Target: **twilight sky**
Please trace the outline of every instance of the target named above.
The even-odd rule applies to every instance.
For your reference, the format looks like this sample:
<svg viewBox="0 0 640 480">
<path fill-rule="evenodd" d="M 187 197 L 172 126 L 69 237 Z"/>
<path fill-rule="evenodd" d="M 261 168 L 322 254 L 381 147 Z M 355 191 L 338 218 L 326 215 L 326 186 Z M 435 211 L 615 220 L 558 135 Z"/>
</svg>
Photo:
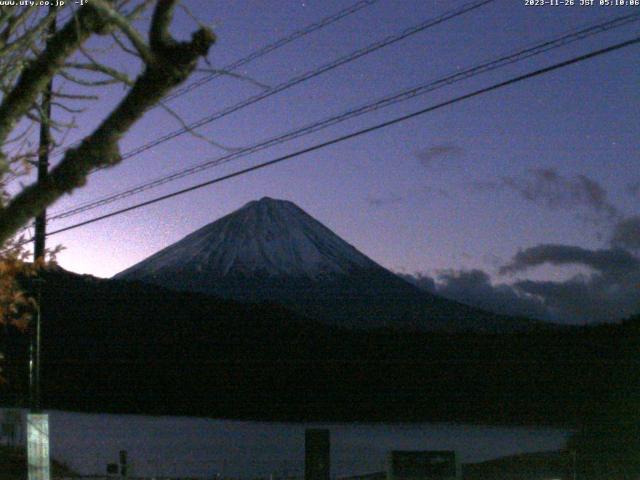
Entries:
<svg viewBox="0 0 640 480">
<path fill-rule="evenodd" d="M 107 278 L 250 201 L 265 196 L 291 200 L 377 262 L 394 271 L 407 274 L 427 289 L 486 307 L 576 323 L 623 317 L 640 310 L 640 107 L 640 49 L 637 45 L 528 80 L 274 166 L 50 238 L 49 244 L 66 246 L 58 261 L 69 270 Z M 198 129 L 199 133 L 230 149 L 246 147 L 296 128 L 598 22 L 639 11 L 640 7 L 525 6 L 525 0 L 496 0 L 487 5 L 419 33 L 247 107 Z M 467 3 L 447 0 L 379 0 L 351 15 L 242 67 L 238 72 L 254 81 L 224 75 L 168 103 L 187 122 L 196 121 L 310 70 Z M 521 74 L 637 36 L 639 21 L 455 84 L 99 208 L 49 224 L 53 230 L 231 172 L 426 107 Z M 356 3 L 348 0 L 269 1 L 243 0 L 226 1 L 184 0 L 194 18 L 214 26 L 219 40 L 208 56 L 213 68 L 221 68 L 286 35 Z M 49 212 L 59 212 L 228 153 L 194 136 L 183 135 L 124 161 L 121 166 L 92 175 L 87 186 L 57 203 Z M 167 111 L 153 109 L 121 142 L 124 153 L 182 126 Z M 78 120 L 81 127 L 69 134 L 69 142 L 88 131 L 122 94 L 120 86 L 104 90 L 103 98 Z M 173 31 L 182 37 L 197 27 L 193 18 L 179 10 Z M 117 52 L 108 60 L 135 72 L 135 62 Z"/>
</svg>

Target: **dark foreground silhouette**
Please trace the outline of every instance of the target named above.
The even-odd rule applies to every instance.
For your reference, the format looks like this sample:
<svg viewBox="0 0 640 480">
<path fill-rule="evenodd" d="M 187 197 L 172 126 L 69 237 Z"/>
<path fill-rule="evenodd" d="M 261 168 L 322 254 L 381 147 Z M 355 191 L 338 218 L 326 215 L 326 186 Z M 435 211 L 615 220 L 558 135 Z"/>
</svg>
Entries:
<svg viewBox="0 0 640 480">
<path fill-rule="evenodd" d="M 639 438 L 640 316 L 618 324 L 506 334 L 411 332 L 380 329 L 367 331 L 343 329 L 324 325 L 275 305 L 245 305 L 198 294 L 176 292 L 143 284 L 97 279 L 56 271 L 48 273 L 43 290 L 42 404 L 46 408 L 87 411 L 208 416 L 222 418 L 275 420 L 444 421 L 532 425 L 554 425 L 578 429 L 572 446 L 590 452 L 593 458 L 637 456 Z M 28 337 L 18 331 L 4 331 L 8 384 L 1 387 L 3 404 L 24 405 L 27 397 Z"/>
</svg>

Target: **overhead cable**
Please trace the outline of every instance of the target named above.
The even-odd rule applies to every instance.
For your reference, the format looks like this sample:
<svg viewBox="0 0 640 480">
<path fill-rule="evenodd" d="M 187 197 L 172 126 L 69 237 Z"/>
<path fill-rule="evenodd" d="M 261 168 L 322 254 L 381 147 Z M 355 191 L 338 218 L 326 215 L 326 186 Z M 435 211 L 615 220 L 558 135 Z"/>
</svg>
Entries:
<svg viewBox="0 0 640 480">
<path fill-rule="evenodd" d="M 431 112 L 492 91 L 564 68 L 571 65 L 575 64 L 640 43 L 640 37 L 636 37 L 624 42 L 619 43 L 543 68 L 474 91 L 417 111 L 344 135 L 250 167 L 177 191 L 87 220 L 49 232 L 48 236 L 57 234 L 75 229 L 109 218 L 116 216 L 212 185 L 304 155 L 345 141 Z"/>
<path fill-rule="evenodd" d="M 640 20 L 640 12 L 622 16 L 563 35 L 463 70 L 458 70 L 437 80 L 426 83 L 351 109 L 344 112 L 262 141 L 258 143 L 152 180 L 113 194 L 78 205 L 70 209 L 51 215 L 50 220 L 67 218 L 160 186 L 271 147 L 321 130 L 345 121 L 395 104 L 455 83 L 549 51 L 596 34 L 626 25 L 631 22 Z"/>
<path fill-rule="evenodd" d="M 496 0 L 475 0 L 455 9 L 450 10 L 436 17 L 427 20 L 417 25 L 408 28 L 397 34 L 388 36 L 381 40 L 357 50 L 315 69 L 303 73 L 275 86 L 207 116 L 181 128 L 168 133 L 149 142 L 133 149 L 123 154 L 122 159 L 128 159 L 144 152 L 158 145 L 215 121 L 237 111 L 309 80 L 350 62 L 388 46 L 435 26 L 443 23 L 495 1 Z M 103 167 L 92 171 L 96 172 L 109 167 Z"/>
</svg>

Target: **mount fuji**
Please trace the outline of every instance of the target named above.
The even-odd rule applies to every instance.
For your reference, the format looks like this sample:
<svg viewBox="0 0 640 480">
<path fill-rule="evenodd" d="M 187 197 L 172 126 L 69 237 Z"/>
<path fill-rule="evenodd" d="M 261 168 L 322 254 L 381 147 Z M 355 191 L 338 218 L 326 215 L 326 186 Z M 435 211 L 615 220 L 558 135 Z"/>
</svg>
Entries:
<svg viewBox="0 0 640 480">
<path fill-rule="evenodd" d="M 343 240 L 292 202 L 265 197 L 248 203 L 241 208 L 198 230 L 115 276 L 117 279 L 155 284 L 172 289 L 207 293 L 242 302 L 281 304 L 300 314 L 322 322 L 356 328 L 371 328 L 384 327 L 417 330 L 509 332 L 530 329 L 536 322 L 494 314 L 424 292 L 387 270 Z"/>
</svg>

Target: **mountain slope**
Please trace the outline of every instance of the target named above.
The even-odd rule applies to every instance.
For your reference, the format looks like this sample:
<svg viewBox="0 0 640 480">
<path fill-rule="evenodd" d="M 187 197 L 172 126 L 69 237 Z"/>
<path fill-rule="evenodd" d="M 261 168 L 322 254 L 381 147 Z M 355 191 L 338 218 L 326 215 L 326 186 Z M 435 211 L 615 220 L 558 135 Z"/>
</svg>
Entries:
<svg viewBox="0 0 640 480">
<path fill-rule="evenodd" d="M 314 278 L 332 274 L 346 274 L 356 269 L 383 269 L 379 265 L 358 251 L 291 202 L 266 198 L 250 202 L 240 209 L 200 229 L 136 265 L 118 274 L 115 278 L 147 277 L 173 270 L 202 271 L 213 277 L 219 278 L 236 275 L 257 276 L 286 276 Z"/>
<path fill-rule="evenodd" d="M 141 281 L 175 289 L 206 293 L 245 302 L 271 302 L 280 303 L 299 313 L 326 323 L 361 328 L 388 326 L 411 329 L 455 331 L 465 330 L 502 332 L 529 328 L 534 324 L 527 320 L 496 315 L 424 292 L 384 268 L 357 250 L 293 203 L 264 197 L 258 201 L 253 201 L 236 211 L 204 227 L 117 275 L 116 279 Z"/>
</svg>

